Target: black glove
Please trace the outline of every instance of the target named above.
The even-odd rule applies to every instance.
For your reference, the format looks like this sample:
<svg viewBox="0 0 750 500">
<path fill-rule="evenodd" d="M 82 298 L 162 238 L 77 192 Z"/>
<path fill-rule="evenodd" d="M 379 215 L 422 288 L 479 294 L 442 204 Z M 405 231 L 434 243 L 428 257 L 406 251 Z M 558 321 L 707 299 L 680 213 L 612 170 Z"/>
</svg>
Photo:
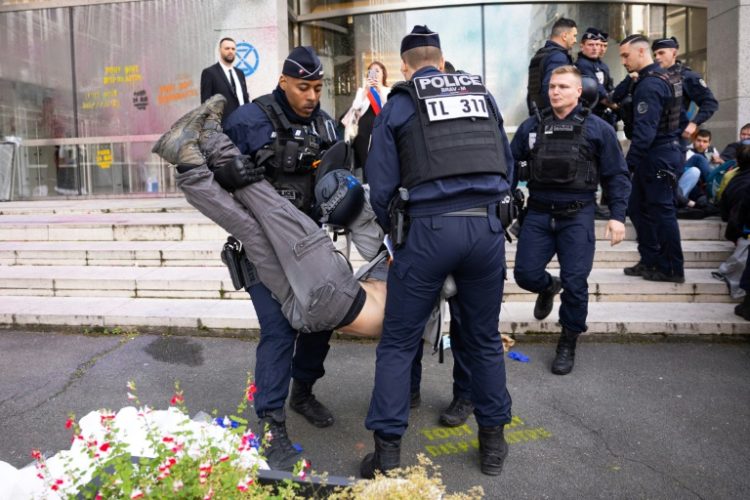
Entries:
<svg viewBox="0 0 750 500">
<path fill-rule="evenodd" d="M 252 183 L 257 182 L 264 179 L 265 167 L 258 167 L 249 156 L 243 155 L 239 155 L 229 163 L 214 171 L 214 177 L 221 187 L 230 192 L 241 188 Z"/>
</svg>

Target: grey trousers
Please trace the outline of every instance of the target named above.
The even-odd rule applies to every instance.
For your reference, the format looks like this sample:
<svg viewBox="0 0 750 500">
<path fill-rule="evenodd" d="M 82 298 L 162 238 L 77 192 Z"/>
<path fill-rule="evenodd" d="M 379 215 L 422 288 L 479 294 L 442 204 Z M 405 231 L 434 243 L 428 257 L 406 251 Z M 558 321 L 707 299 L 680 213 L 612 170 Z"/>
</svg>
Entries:
<svg viewBox="0 0 750 500">
<path fill-rule="evenodd" d="M 189 203 L 240 241 L 243 245 L 250 261 L 255 265 L 259 278 L 281 304 L 282 311 L 294 329 L 313 332 L 331 330 L 340 325 L 353 303 L 360 289 L 345 258 L 337 252 L 326 232 L 284 198 L 266 181 L 251 184 L 230 194 L 215 182 L 206 164 L 177 175 L 177 184 L 184 193 Z"/>
</svg>

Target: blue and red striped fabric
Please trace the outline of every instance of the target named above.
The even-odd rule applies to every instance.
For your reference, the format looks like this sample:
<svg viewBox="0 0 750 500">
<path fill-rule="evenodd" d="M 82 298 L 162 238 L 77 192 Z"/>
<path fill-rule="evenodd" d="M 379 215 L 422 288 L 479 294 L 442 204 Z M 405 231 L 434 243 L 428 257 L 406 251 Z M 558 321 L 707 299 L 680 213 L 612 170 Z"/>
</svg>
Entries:
<svg viewBox="0 0 750 500">
<path fill-rule="evenodd" d="M 377 91 L 374 87 L 369 87 L 367 96 L 374 113 L 377 116 L 380 112 L 382 108 L 381 100 L 380 96 Z"/>
</svg>

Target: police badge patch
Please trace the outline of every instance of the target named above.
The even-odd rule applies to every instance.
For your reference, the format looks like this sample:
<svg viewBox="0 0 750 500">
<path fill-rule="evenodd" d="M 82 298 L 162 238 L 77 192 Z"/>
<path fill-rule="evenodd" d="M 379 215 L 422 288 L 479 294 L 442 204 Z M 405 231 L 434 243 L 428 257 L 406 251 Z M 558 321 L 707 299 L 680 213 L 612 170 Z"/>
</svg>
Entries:
<svg viewBox="0 0 750 500">
<path fill-rule="evenodd" d="M 636 109 L 639 114 L 645 114 L 648 110 L 648 105 L 647 103 L 642 101 L 643 102 L 639 102 Z"/>
<path fill-rule="evenodd" d="M 702 86 L 707 88 L 707 85 L 704 79 L 700 78 L 702 79 L 699 79 L 700 86 L 701 84 Z"/>
</svg>

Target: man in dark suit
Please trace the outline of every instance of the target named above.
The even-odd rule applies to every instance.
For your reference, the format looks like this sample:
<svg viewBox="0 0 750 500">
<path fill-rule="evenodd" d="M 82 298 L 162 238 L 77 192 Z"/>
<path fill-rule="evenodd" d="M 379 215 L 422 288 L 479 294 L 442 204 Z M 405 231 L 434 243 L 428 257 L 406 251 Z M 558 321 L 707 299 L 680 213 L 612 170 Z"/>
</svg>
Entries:
<svg viewBox="0 0 750 500">
<path fill-rule="evenodd" d="M 232 38 L 226 37 L 219 42 L 219 62 L 203 70 L 201 76 L 201 103 L 205 101 L 215 94 L 222 94 L 227 100 L 222 121 L 222 125 L 235 109 L 244 104 L 250 102 L 244 73 L 233 66 L 235 60 L 236 44 Z"/>
</svg>

